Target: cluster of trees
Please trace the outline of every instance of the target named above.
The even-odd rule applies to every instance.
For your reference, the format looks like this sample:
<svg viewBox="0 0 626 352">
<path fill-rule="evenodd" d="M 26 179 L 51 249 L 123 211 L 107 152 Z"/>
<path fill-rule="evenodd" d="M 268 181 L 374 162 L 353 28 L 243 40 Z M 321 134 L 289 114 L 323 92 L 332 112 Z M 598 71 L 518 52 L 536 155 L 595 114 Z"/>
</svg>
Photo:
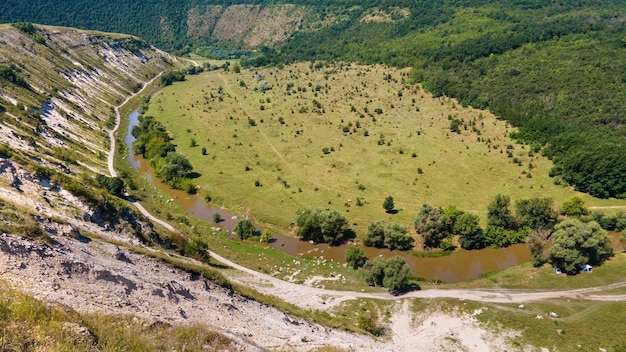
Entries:
<svg viewBox="0 0 626 352">
<path fill-rule="evenodd" d="M 593 265 L 601 264 L 605 260 L 613 254 L 611 243 L 606 231 L 600 227 L 598 223 L 594 221 L 587 223 L 581 221 L 577 219 L 570 219 L 557 224 L 552 235 L 552 239 L 553 243 L 549 251 L 549 261 L 556 267 L 569 272 L 577 272 L 582 265 L 589 263 Z"/>
<path fill-rule="evenodd" d="M 180 82 L 185 80 L 185 74 L 181 71 L 168 71 L 164 73 L 163 73 L 159 79 L 159 84 L 163 87 L 168 86 L 174 83 L 175 82 Z M 191 72 L 193 74 L 197 73 L 196 70 L 195 66 L 191 66 L 193 67 L 189 69 L 187 69 L 187 72 Z"/>
<path fill-rule="evenodd" d="M 370 224 L 363 240 L 364 245 L 370 247 L 383 248 L 385 247 L 392 250 L 396 249 L 403 250 L 408 250 L 412 248 L 414 240 L 408 233 L 408 229 L 398 224 L 394 223 L 385 224 L 383 221 L 379 220 Z"/>
<path fill-rule="evenodd" d="M 342 214 L 335 210 L 325 210 L 318 208 L 313 209 L 309 207 L 298 209 L 296 222 L 297 226 L 296 234 L 303 240 L 310 241 L 317 243 L 324 243 L 337 244 L 346 238 L 349 233 L 348 221 Z"/>
<path fill-rule="evenodd" d="M 408 285 L 409 281 L 413 277 L 405 260 L 399 256 L 386 259 L 378 257 L 372 260 L 365 257 L 362 249 L 356 246 L 350 246 L 346 252 L 346 261 L 349 267 L 356 269 L 362 267 L 365 281 L 372 286 L 381 286 L 386 288 L 391 292 L 397 292 L 402 290 Z"/>
<path fill-rule="evenodd" d="M 152 117 L 143 115 L 139 117 L 139 124 L 133 127 L 131 133 L 137 139 L 133 144 L 133 149 L 136 154 L 141 154 L 144 158 L 149 160 L 151 166 L 155 171 L 156 176 L 174 188 L 184 190 L 189 193 L 194 193 L 197 189 L 191 182 L 193 167 L 187 158 L 183 155 L 177 152 L 164 126 Z"/>
<path fill-rule="evenodd" d="M 406 287 L 410 278 L 412 278 L 409 267 L 404 259 L 400 256 L 396 256 L 388 259 L 378 257 L 372 260 L 368 260 L 363 266 L 364 272 L 364 278 L 367 283 L 372 286 L 381 286 L 386 288 L 391 292 L 397 293 Z"/>
</svg>

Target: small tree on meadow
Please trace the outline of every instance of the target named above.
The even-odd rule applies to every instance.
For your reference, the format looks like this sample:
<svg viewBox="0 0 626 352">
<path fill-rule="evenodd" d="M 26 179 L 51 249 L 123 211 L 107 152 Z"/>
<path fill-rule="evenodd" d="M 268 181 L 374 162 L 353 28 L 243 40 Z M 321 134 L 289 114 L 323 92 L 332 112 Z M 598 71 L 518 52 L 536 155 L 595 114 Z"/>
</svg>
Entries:
<svg viewBox="0 0 626 352">
<path fill-rule="evenodd" d="M 219 223 L 221 219 L 221 215 L 217 212 L 216 212 L 212 214 L 212 219 L 214 223 Z"/>
<path fill-rule="evenodd" d="M 392 196 L 387 196 L 384 201 L 383 204 L 383 208 L 387 211 L 385 212 L 389 213 L 393 212 L 394 208 L 394 200 Z"/>
</svg>

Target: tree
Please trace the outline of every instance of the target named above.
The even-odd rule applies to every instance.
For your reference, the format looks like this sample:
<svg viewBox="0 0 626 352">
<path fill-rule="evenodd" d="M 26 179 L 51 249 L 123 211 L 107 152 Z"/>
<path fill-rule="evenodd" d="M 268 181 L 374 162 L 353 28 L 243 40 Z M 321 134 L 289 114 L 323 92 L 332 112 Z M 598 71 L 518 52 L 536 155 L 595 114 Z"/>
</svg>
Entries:
<svg viewBox="0 0 626 352">
<path fill-rule="evenodd" d="M 217 212 L 216 212 L 212 214 L 212 218 L 214 223 L 219 223 L 221 219 L 221 215 Z"/>
<path fill-rule="evenodd" d="M 157 175 L 166 182 L 176 179 L 187 178 L 193 169 L 193 168 L 188 159 L 182 154 L 175 152 L 169 152 L 162 162 L 160 168 L 157 169 Z"/>
<path fill-rule="evenodd" d="M 567 200 L 563 203 L 561 207 L 561 214 L 563 215 L 575 217 L 579 217 L 583 215 L 587 215 L 589 212 L 587 208 L 585 208 L 583 199 L 577 196 L 575 196 Z"/>
<path fill-rule="evenodd" d="M 510 197 L 501 194 L 497 194 L 495 198 L 488 206 L 488 225 L 493 226 L 500 227 L 506 229 L 510 229 L 514 227 L 513 217 L 509 208 L 510 204 Z"/>
<path fill-rule="evenodd" d="M 272 235 L 269 229 L 265 229 L 260 237 L 260 242 L 268 243 L 271 241 L 272 237 Z"/>
<path fill-rule="evenodd" d="M 410 270 L 404 259 L 400 256 L 396 256 L 387 260 L 378 257 L 370 261 L 367 261 L 364 266 L 365 280 L 370 286 L 382 286 L 387 288 L 391 292 L 397 292 L 406 286 L 411 276 Z"/>
<path fill-rule="evenodd" d="M 556 213 L 553 208 L 553 200 L 550 198 L 534 198 L 530 199 L 526 199 L 520 200 L 515 203 L 516 211 L 516 215 L 521 226 L 528 226 L 533 229 L 548 228 L 552 228 L 556 221 Z"/>
<path fill-rule="evenodd" d="M 449 233 L 454 233 L 454 226 L 456 222 L 458 217 L 464 212 L 460 210 L 458 210 L 455 206 L 451 205 L 441 210 L 442 216 L 442 220 L 445 226 L 446 231 Z"/>
<path fill-rule="evenodd" d="M 364 239 L 364 246 L 380 248 L 386 247 L 392 250 L 396 249 L 403 250 L 407 250 L 412 248 L 414 240 L 411 236 L 407 234 L 408 230 L 404 227 L 396 223 L 392 223 L 385 225 L 383 221 L 379 220 L 370 224 Z"/>
<path fill-rule="evenodd" d="M 345 255 L 346 257 L 346 261 L 349 266 L 354 269 L 361 267 L 366 263 L 367 259 L 364 255 L 364 251 L 360 248 L 356 246 L 350 246 L 347 250 Z"/>
<path fill-rule="evenodd" d="M 399 256 L 395 256 L 387 260 L 384 270 L 383 286 L 387 288 L 391 292 L 397 292 L 404 288 L 408 283 L 411 276 L 410 270 L 406 262 L 403 258 Z"/>
<path fill-rule="evenodd" d="M 384 201 L 383 206 L 387 213 L 392 213 L 394 209 L 394 200 L 392 196 L 387 196 Z"/>
<path fill-rule="evenodd" d="M 250 220 L 248 219 L 240 219 L 235 226 L 234 231 L 241 240 L 245 240 L 250 238 L 256 235 L 257 234 L 257 230 Z"/>
<path fill-rule="evenodd" d="M 371 286 L 382 286 L 383 282 L 384 275 L 384 271 L 386 264 L 386 259 L 379 257 L 377 257 L 372 260 L 368 260 L 363 266 L 364 272 L 364 278 L 366 283 Z"/>
<path fill-rule="evenodd" d="M 384 247 L 385 232 L 385 228 L 383 220 L 379 220 L 374 222 L 369 225 L 365 236 L 363 240 L 364 245 L 369 247 L 373 247 L 380 248 Z"/>
<path fill-rule="evenodd" d="M 328 211 L 324 211 L 318 208 L 314 210 L 308 207 L 297 211 L 297 228 L 296 233 L 304 240 L 309 240 L 320 243 L 329 243 L 334 244 L 340 242 L 348 228 L 348 223 L 346 219 L 342 214 L 335 210 Z"/>
<path fill-rule="evenodd" d="M 385 227 L 384 234 L 384 245 L 391 250 L 397 249 L 402 250 L 408 250 L 412 248 L 414 239 L 411 236 L 407 235 L 408 229 L 398 224 L 394 223 L 390 223 Z"/>
<path fill-rule="evenodd" d="M 463 249 L 479 249 L 485 246 L 484 236 L 479 224 L 479 219 L 477 215 L 464 213 L 459 215 L 454 223 L 453 232 L 459 235 L 459 243 Z"/>
<path fill-rule="evenodd" d="M 98 186 L 107 190 L 111 194 L 119 197 L 123 195 L 122 194 L 124 189 L 124 183 L 122 179 L 118 177 L 111 178 L 101 174 L 96 174 L 96 182 Z"/>
<path fill-rule="evenodd" d="M 555 230 L 552 236 L 553 244 L 549 252 L 549 259 L 553 266 L 560 268 L 568 272 L 574 272 L 578 271 L 580 265 L 588 263 L 595 265 L 600 264 L 613 253 L 611 243 L 606 231 L 602 229 L 598 223 L 594 221 L 588 223 L 584 223 L 577 219 L 571 219 L 562 222 L 555 226 Z"/>
<path fill-rule="evenodd" d="M 542 229 L 537 230 L 532 230 L 527 237 L 526 242 L 528 246 L 532 256 L 532 262 L 533 266 L 538 267 L 544 264 L 546 260 L 543 255 L 544 245 L 545 241 L 550 234 L 549 230 Z"/>
<path fill-rule="evenodd" d="M 440 209 L 433 206 L 427 203 L 424 203 L 420 211 L 413 222 L 416 230 L 424 239 L 424 245 L 431 248 L 438 247 L 442 239 L 448 236 L 447 235 Z"/>
</svg>

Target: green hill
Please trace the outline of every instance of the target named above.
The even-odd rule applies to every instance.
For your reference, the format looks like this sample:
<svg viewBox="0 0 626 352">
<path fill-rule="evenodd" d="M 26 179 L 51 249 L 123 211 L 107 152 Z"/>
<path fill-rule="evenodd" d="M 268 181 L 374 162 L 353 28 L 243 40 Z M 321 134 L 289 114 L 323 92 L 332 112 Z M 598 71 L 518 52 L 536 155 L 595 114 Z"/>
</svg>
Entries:
<svg viewBox="0 0 626 352">
<path fill-rule="evenodd" d="M 413 67 L 411 78 L 436 96 L 446 95 L 457 98 L 464 105 L 488 109 L 521 129 L 515 136 L 541 150 L 556 163 L 552 173 L 556 182 L 568 183 L 580 190 L 602 198 L 626 197 L 626 148 L 624 123 L 626 68 L 621 59 L 626 49 L 626 4 L 616 0 L 598 2 L 576 1 L 490 1 L 472 0 L 456 1 L 436 0 L 419 2 L 399 0 L 382 4 L 372 1 L 271 2 L 251 1 L 245 3 L 179 0 L 175 1 L 118 1 L 113 4 L 83 1 L 29 1 L 7 0 L 0 16 L 0 22 L 28 21 L 136 34 L 164 48 L 204 53 L 207 45 L 235 48 L 261 48 L 261 54 L 255 54 L 244 61 L 255 66 L 306 60 L 354 61 L 360 63 L 382 63 L 399 67 Z M 245 52 L 227 51 L 237 56 Z"/>
</svg>

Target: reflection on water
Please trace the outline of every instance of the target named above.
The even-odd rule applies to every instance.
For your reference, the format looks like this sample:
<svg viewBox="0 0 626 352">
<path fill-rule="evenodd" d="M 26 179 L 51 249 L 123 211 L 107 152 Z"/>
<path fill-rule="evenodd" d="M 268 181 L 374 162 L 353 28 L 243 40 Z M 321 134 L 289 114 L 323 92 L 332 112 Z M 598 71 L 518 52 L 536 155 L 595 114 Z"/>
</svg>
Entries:
<svg viewBox="0 0 626 352">
<path fill-rule="evenodd" d="M 406 260 L 415 276 L 430 280 L 436 279 L 446 283 L 464 281 L 477 278 L 485 272 L 498 271 L 530 260 L 530 253 L 526 245 L 518 244 L 506 248 L 465 251 L 459 251 L 447 256 L 436 258 L 427 258 L 415 257 L 409 252 L 393 251 L 366 247 L 362 247 L 368 258 L 382 257 L 387 258 L 397 255 L 401 256 Z M 133 167 L 139 171 L 146 174 L 149 180 L 160 190 L 167 194 L 190 215 L 211 222 L 213 213 L 219 212 L 224 220 L 218 224 L 231 232 L 235 225 L 234 214 L 228 211 L 208 205 L 197 195 L 191 195 L 179 190 L 174 190 L 157 179 L 152 177 L 148 162 L 138 155 L 132 155 L 132 144 L 135 139 L 131 134 L 132 127 L 138 124 L 139 112 L 135 111 L 129 115 L 130 121 L 125 142 L 130 152 L 128 160 Z M 275 241 L 268 245 L 294 256 L 315 257 L 325 260 L 340 262 L 345 262 L 345 252 L 349 245 L 335 246 L 330 246 L 326 244 L 313 244 L 290 237 L 274 235 Z"/>
</svg>

